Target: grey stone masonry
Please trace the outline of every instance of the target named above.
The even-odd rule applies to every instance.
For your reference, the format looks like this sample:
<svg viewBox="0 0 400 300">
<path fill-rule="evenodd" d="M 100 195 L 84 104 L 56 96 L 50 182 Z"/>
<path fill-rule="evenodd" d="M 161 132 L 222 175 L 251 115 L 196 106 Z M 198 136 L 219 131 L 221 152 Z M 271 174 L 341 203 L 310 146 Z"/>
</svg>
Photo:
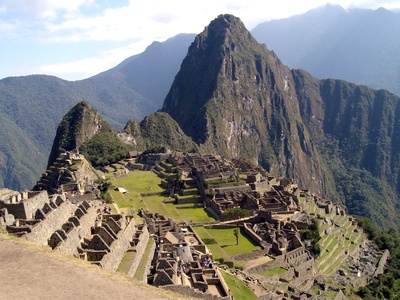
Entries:
<svg viewBox="0 0 400 300">
<path fill-rule="evenodd" d="M 130 242 L 135 231 L 136 230 L 134 217 L 129 218 L 128 225 L 117 234 L 117 238 L 110 246 L 110 252 L 103 256 L 100 262 L 101 266 L 106 269 L 115 271 L 118 267 L 123 257 L 123 256 L 130 246 Z"/>
<path fill-rule="evenodd" d="M 31 231 L 23 236 L 29 241 L 43 245 L 48 245 L 48 240 L 54 232 L 64 224 L 72 214 L 76 208 L 70 201 L 65 201 L 58 206 L 58 208 L 53 210 L 46 214 L 44 219 L 31 227 Z"/>
<path fill-rule="evenodd" d="M 78 226 L 76 226 L 68 233 L 67 238 L 60 243 L 55 249 L 63 252 L 67 254 L 72 255 L 79 256 L 78 248 L 83 237 L 90 236 L 91 231 L 91 227 L 95 224 L 97 217 L 97 210 L 99 206 L 95 203 L 91 203 L 93 204 L 87 209 L 87 213 L 80 217 Z"/>
<path fill-rule="evenodd" d="M 132 247 L 136 252 L 135 258 L 128 272 L 128 276 L 132 277 L 134 276 L 139 265 L 148 242 L 149 238 L 149 233 L 146 225 L 137 225 L 138 229 L 136 231 L 135 236 L 137 236 L 135 242 L 132 241 L 135 245 Z M 146 279 L 147 277 L 147 272 L 146 274 Z"/>
</svg>

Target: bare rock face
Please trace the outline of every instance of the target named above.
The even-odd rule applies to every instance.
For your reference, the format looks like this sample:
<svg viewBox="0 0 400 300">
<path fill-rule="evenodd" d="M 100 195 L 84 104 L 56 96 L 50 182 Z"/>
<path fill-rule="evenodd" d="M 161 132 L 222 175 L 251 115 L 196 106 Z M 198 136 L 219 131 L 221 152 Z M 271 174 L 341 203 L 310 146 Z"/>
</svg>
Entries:
<svg viewBox="0 0 400 300">
<path fill-rule="evenodd" d="M 180 125 L 185 133 L 194 139 L 205 152 L 219 154 L 229 158 L 246 157 L 259 163 L 274 175 L 294 178 L 303 186 L 307 186 L 318 194 L 323 194 L 323 184 L 328 174 L 312 142 L 307 128 L 301 119 L 294 81 L 291 71 L 281 63 L 274 53 L 268 50 L 265 45 L 258 44 L 238 18 L 230 15 L 220 15 L 199 35 L 191 45 L 161 110 L 169 113 Z"/>
</svg>

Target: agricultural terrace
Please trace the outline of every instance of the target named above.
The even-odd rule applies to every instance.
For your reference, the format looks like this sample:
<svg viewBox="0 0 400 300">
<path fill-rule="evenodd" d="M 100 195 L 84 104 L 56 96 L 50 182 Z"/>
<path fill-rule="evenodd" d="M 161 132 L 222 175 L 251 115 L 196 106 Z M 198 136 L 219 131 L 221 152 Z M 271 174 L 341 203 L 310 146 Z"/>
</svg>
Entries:
<svg viewBox="0 0 400 300">
<path fill-rule="evenodd" d="M 343 263 L 347 256 L 353 252 L 365 238 L 363 233 L 358 230 L 356 225 L 351 222 L 352 217 L 347 215 L 342 216 L 335 213 L 325 214 L 324 209 L 319 208 L 314 202 L 306 202 L 304 197 L 300 197 L 300 201 L 303 206 L 312 216 L 317 217 L 317 221 L 321 238 L 319 242 L 321 250 L 320 255 L 316 258 L 315 265 L 319 273 L 329 275 L 335 274 L 340 268 L 344 268 Z M 328 217 L 335 226 L 329 226 L 329 224 L 323 220 Z M 324 234 L 329 229 L 331 234 Z"/>
<path fill-rule="evenodd" d="M 176 222 L 184 221 L 197 223 L 202 222 L 211 222 L 216 220 L 204 209 L 202 204 L 197 203 L 193 204 L 174 204 L 174 199 L 168 197 L 165 190 L 161 185 L 161 179 L 158 175 L 151 171 L 140 171 L 136 170 L 131 172 L 126 176 L 110 178 L 111 184 L 116 187 L 122 187 L 128 192 L 124 193 L 111 189 L 110 190 L 113 199 L 121 211 L 128 213 L 144 208 L 152 212 L 156 212 L 161 214 L 168 218 L 173 218 Z"/>
</svg>

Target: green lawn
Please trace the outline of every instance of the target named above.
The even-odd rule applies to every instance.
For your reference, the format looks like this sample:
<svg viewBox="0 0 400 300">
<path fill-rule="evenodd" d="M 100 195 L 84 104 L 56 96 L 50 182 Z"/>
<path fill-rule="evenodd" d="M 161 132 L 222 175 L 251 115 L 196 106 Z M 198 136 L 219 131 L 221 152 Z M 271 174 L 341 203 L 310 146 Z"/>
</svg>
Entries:
<svg viewBox="0 0 400 300">
<path fill-rule="evenodd" d="M 229 288 L 235 300 L 242 300 L 240 299 L 247 300 L 258 299 L 258 298 L 247 285 L 242 282 L 239 278 L 224 271 L 221 271 L 221 274 Z"/>
<path fill-rule="evenodd" d="M 271 277 L 277 275 L 281 275 L 288 271 L 287 270 L 283 268 L 277 267 L 279 268 L 277 268 L 270 270 L 265 270 L 258 273 L 259 274 L 265 277 Z"/>
<path fill-rule="evenodd" d="M 261 248 L 253 243 L 245 234 L 242 227 L 239 234 L 239 245 L 236 244 L 236 239 L 233 228 L 229 229 L 207 229 L 203 227 L 195 227 L 194 229 L 199 236 L 204 240 L 208 241 L 215 240 L 216 243 L 212 244 L 206 244 L 213 254 L 213 259 L 223 258 L 240 255 L 246 253 L 261 249 Z"/>
<path fill-rule="evenodd" d="M 156 192 L 160 193 L 165 190 L 161 187 L 161 178 L 157 176 L 158 175 L 151 171 L 140 171 L 136 170 L 131 172 L 126 176 L 124 176 L 117 178 L 112 178 L 111 181 L 115 186 L 122 187 L 128 190 L 128 193 L 135 194 L 142 193 L 140 194 L 152 193 L 156 193 Z"/>
<path fill-rule="evenodd" d="M 117 204 L 119 208 L 127 213 L 131 213 L 132 208 L 138 211 L 141 207 L 155 213 L 159 213 L 163 215 L 167 218 L 172 218 L 176 221 L 208 222 L 216 220 L 206 212 L 202 205 L 194 204 L 176 205 L 168 201 L 164 204 L 164 199 L 168 200 L 168 196 L 164 193 L 165 191 L 161 186 L 161 178 L 157 176 L 154 172 L 148 171 L 133 171 L 127 176 L 116 178 L 111 178 L 110 180 L 113 185 L 117 187 L 122 187 L 126 189 L 128 193 L 124 194 L 114 190 L 110 190 L 113 199 Z M 158 195 L 144 196 L 142 195 L 150 193 L 159 193 Z"/>
</svg>

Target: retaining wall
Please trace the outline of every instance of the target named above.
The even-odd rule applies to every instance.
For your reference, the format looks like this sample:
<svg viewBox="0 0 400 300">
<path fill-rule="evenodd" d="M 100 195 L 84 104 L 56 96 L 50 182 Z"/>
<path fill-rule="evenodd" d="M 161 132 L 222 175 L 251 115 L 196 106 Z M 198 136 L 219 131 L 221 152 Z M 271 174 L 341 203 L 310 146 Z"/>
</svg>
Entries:
<svg viewBox="0 0 400 300">
<path fill-rule="evenodd" d="M 137 245 L 135 247 L 136 254 L 131 266 L 129 270 L 127 275 L 131 277 L 135 275 L 137 269 L 140 263 L 147 244 L 149 239 L 149 233 L 147 227 L 148 226 L 143 226 L 142 232 L 139 237 L 139 241 Z"/>
<path fill-rule="evenodd" d="M 134 217 L 131 220 L 125 229 L 120 231 L 117 235 L 117 239 L 110 245 L 110 251 L 101 259 L 100 264 L 104 269 L 116 271 L 118 267 L 123 257 L 123 256 L 130 246 L 130 241 L 131 241 L 135 231 L 136 230 Z"/>
<path fill-rule="evenodd" d="M 95 225 L 96 220 L 97 216 L 97 206 L 92 206 L 86 210 L 88 212 L 79 219 L 80 225 L 71 230 L 68 235 L 66 240 L 63 240 L 55 249 L 63 252 L 70 255 L 78 256 L 78 246 L 80 246 L 80 242 L 83 237 L 87 237 L 91 235 L 91 227 Z"/>
<path fill-rule="evenodd" d="M 43 245 L 48 245 L 48 240 L 54 232 L 62 226 L 68 219 L 72 215 L 76 208 L 76 206 L 72 205 L 70 201 L 66 201 L 61 204 L 58 208 L 48 213 L 43 220 L 31 227 L 31 231 L 23 236 L 29 241 Z"/>
</svg>

